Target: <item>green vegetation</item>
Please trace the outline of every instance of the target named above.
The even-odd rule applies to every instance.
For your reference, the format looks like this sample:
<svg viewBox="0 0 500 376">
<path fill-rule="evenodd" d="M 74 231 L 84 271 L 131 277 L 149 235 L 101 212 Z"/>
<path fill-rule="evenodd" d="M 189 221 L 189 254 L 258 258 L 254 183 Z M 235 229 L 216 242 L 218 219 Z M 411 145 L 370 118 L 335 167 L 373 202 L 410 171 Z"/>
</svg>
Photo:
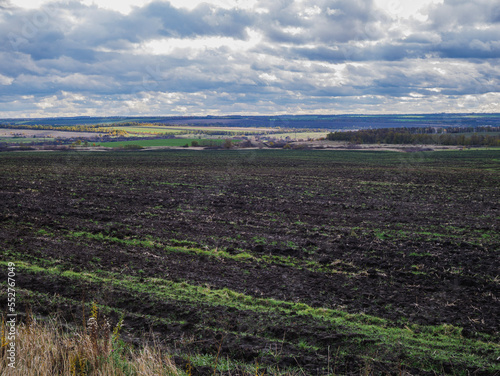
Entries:
<svg viewBox="0 0 500 376">
<path fill-rule="evenodd" d="M 427 144 L 473 146 L 485 146 L 496 147 L 500 146 L 500 127 L 455 128 L 429 127 L 427 128 L 391 128 L 369 129 L 361 130 L 353 132 L 332 132 L 327 135 L 327 139 L 333 141 L 344 141 L 352 143 L 366 143 L 373 144 L 377 143 L 392 144 Z"/>
<path fill-rule="evenodd" d="M 295 132 L 284 132 L 274 133 L 273 132 L 272 137 L 279 139 L 288 137 L 293 140 L 297 139 L 301 139 L 305 140 L 312 139 L 314 140 L 322 138 L 326 138 L 328 132 L 324 131 L 316 131 L 312 132 L 307 130 L 303 130 L 298 130 Z"/>
<path fill-rule="evenodd" d="M 141 278 L 129 276 L 124 277 L 118 274 L 101 271 L 80 273 L 68 270 L 62 270 L 58 267 L 45 269 L 22 261 L 14 261 L 18 269 L 24 273 L 41 273 L 49 276 L 53 274 L 72 284 L 80 282 L 89 282 L 94 289 L 108 286 L 131 295 L 158 301 L 181 301 L 185 304 L 212 305 L 232 308 L 243 311 L 252 311 L 281 316 L 285 320 L 295 315 L 321 321 L 331 330 L 337 333 L 354 334 L 354 345 L 368 342 L 382 353 L 397 353 L 403 348 L 408 357 L 411 358 L 411 365 L 429 370 L 440 371 L 435 365 L 445 362 L 452 356 L 457 365 L 481 367 L 493 367 L 489 370 L 500 370 L 500 366 L 492 366 L 483 354 L 493 354 L 500 350 L 500 346 L 493 343 L 467 339 L 461 335 L 461 329 L 451 325 L 429 326 L 412 325 L 401 329 L 384 320 L 366 315 L 348 314 L 342 311 L 320 308 L 314 308 L 302 303 L 295 303 L 265 298 L 257 298 L 227 289 L 217 290 L 209 287 L 192 285 L 184 282 L 178 283 L 158 278 Z M 299 340 L 298 347 L 304 349 L 304 343 Z M 6 266 L 7 262 L 0 262 L 0 265 Z"/>
</svg>

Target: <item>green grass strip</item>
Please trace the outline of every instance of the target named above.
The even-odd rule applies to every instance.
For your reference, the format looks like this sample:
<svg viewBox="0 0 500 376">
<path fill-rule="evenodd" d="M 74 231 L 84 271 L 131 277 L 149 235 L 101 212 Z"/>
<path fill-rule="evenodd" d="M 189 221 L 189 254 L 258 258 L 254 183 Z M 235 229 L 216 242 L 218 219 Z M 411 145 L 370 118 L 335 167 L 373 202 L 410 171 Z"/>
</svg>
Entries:
<svg viewBox="0 0 500 376">
<path fill-rule="evenodd" d="M 157 248 L 168 252 L 177 253 L 181 253 L 199 256 L 205 256 L 213 258 L 223 258 L 237 261 L 246 262 L 262 263 L 285 266 L 291 266 L 298 269 L 304 269 L 316 272 L 355 275 L 360 273 L 345 272 L 326 267 L 314 261 L 308 260 L 302 260 L 289 256 L 265 255 L 261 257 L 253 255 L 246 251 L 236 254 L 231 254 L 223 250 L 216 250 L 210 249 L 206 250 L 192 247 L 182 247 L 168 246 L 163 244 L 160 239 L 145 240 L 135 239 L 122 239 L 115 237 L 105 235 L 101 233 L 96 234 L 83 231 L 69 233 L 65 235 L 69 238 L 85 238 L 100 241 L 105 241 L 130 246 L 136 246 L 150 248 Z M 47 236 L 47 233 L 42 234 Z M 174 242 L 178 242 L 176 239 Z"/>
<path fill-rule="evenodd" d="M 224 288 L 214 290 L 207 287 L 192 285 L 184 282 L 180 283 L 158 278 L 148 278 L 141 283 L 137 277 L 128 276 L 124 277 L 118 274 L 107 272 L 92 273 L 86 272 L 62 271 L 58 268 L 46 269 L 20 261 L 16 263 L 16 268 L 38 273 L 50 273 L 77 280 L 83 280 L 90 283 L 106 284 L 133 292 L 140 295 L 150 295 L 162 299 L 167 299 L 196 304 L 207 304 L 265 313 L 273 312 L 282 315 L 291 316 L 295 315 L 306 316 L 316 320 L 320 320 L 330 324 L 331 331 L 359 335 L 374 342 L 374 347 L 381 346 L 395 354 L 403 348 L 407 357 L 406 364 L 428 370 L 439 370 L 439 365 L 450 361 L 458 365 L 484 368 L 490 371 L 500 370 L 500 365 L 495 361 L 500 351 L 500 344 L 480 341 L 461 337 L 461 329 L 450 325 L 430 326 L 412 325 L 408 328 L 387 327 L 387 320 L 367 315 L 346 313 L 341 311 L 325 308 L 314 308 L 302 303 L 296 303 L 266 298 L 257 298 Z M 4 267 L 8 262 L 0 262 Z"/>
</svg>

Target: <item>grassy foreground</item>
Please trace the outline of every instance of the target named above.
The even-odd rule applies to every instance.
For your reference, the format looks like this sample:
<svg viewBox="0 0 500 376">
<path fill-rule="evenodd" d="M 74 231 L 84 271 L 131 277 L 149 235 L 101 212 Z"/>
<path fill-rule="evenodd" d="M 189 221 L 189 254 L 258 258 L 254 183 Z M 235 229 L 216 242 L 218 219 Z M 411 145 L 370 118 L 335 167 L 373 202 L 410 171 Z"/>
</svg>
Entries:
<svg viewBox="0 0 500 376">
<path fill-rule="evenodd" d="M 30 316 L 17 328 L 15 361 L 11 363 L 8 357 L 9 342 L 6 335 L 8 331 L 5 320 L 2 321 L 1 330 L 0 374 L 4 375 L 15 376 L 35 375 L 39 376 L 68 375 L 123 376 L 127 375 L 166 376 L 183 375 L 174 365 L 171 359 L 155 346 L 146 345 L 137 351 L 120 339 L 120 332 L 123 321 L 121 319 L 113 329 L 107 319 L 99 313 L 97 306 L 93 305 L 91 315 L 88 320 L 86 327 L 69 329 L 60 321 L 53 317 L 41 323 Z"/>
<path fill-rule="evenodd" d="M 45 263 L 43 267 L 17 260 L 17 269 L 25 275 L 36 275 L 48 284 L 55 280 L 61 280 L 67 286 L 87 284 L 97 290 L 111 286 L 114 291 L 147 302 L 178 301 L 187 306 L 226 307 L 243 313 L 252 311 L 260 315 L 270 315 L 278 322 L 300 321 L 321 323 L 327 331 L 332 330 L 340 335 L 351 336 L 350 351 L 366 354 L 366 370 L 371 369 L 370 362 L 382 362 L 391 354 L 402 353 L 407 360 L 399 365 L 431 370 L 438 374 L 464 374 L 466 365 L 486 370 L 493 375 L 500 371 L 500 367 L 493 365 L 494 354 L 498 353 L 499 347 L 490 337 L 485 335 L 477 339 L 468 339 L 462 336 L 462 328 L 451 325 L 425 326 L 410 324 L 401 329 L 389 321 L 365 314 L 348 314 L 342 311 L 324 308 L 315 308 L 303 303 L 295 303 L 266 298 L 257 298 L 227 289 L 218 290 L 186 283 L 177 283 L 163 279 L 126 276 L 103 271 L 81 273 Z M 20 360 L 21 372 L 11 375 L 41 374 L 34 371 L 40 369 L 62 369 L 62 374 L 89 375 L 168 375 L 187 374 L 176 369 L 168 356 L 163 354 L 159 348 L 146 345 L 142 350 L 134 352 L 119 337 L 121 321 L 112 329 L 102 313 L 116 317 L 125 315 L 126 311 L 109 306 L 86 303 L 81 310 L 91 313 L 85 329 L 74 331 L 69 337 L 62 329 L 61 324 L 53 320 L 43 325 L 28 320 L 28 324 L 20 328 L 18 347 L 21 353 Z M 239 368 L 237 375 L 257 375 L 258 363 L 243 366 L 228 359 L 219 360 L 217 355 L 200 354 L 184 358 L 184 363 L 190 366 L 213 369 L 214 374 L 231 374 L 231 369 Z M 23 300 L 56 306 L 79 305 L 75 300 L 18 290 Z M 349 350 L 341 349 L 333 356 L 327 374 L 333 376 L 336 363 L 349 356 Z M 266 375 L 293 375 L 307 374 L 298 369 L 281 370 L 268 369 Z M 151 316 L 153 326 L 187 324 L 183 322 Z M 305 350 L 314 350 L 314 346 L 305 339 L 298 344 Z M 442 365 L 447 364 L 452 359 L 456 368 L 446 372 Z M 45 360 L 35 354 L 48 349 L 51 355 Z M 82 369 L 86 373 L 73 373 L 75 367 Z M 229 331 L 219 328 L 222 335 L 230 335 Z M 278 348 L 281 342 L 276 338 L 272 340 Z M 32 363 L 30 359 L 39 359 L 40 364 Z M 134 321 L 130 314 L 127 321 Z M 47 362 L 53 362 L 48 368 Z M 5 360 L 0 367 L 5 367 Z"/>
<path fill-rule="evenodd" d="M 113 328 L 110 324 L 108 318 L 100 312 L 96 304 L 92 303 L 90 316 L 85 326 L 77 327 L 69 325 L 60 319 L 53 317 L 37 320 L 29 313 L 23 323 L 17 327 L 16 344 L 16 362 L 10 363 L 8 350 L 9 346 L 8 334 L 9 330 L 4 318 L 1 323 L 0 371 L 0 375 L 17 376 L 35 375 L 40 376 L 66 375 L 79 376 L 191 376 L 196 374 L 193 365 L 205 364 L 211 366 L 210 375 L 228 375 L 237 374 L 218 371 L 229 361 L 217 357 L 196 356 L 189 358 L 183 368 L 176 366 L 172 357 L 159 346 L 154 337 L 144 340 L 139 350 L 121 339 L 121 331 L 123 323 L 123 316 Z M 299 372 L 260 371 L 257 363 L 242 374 L 240 371 L 237 375 L 264 375 L 297 376 Z"/>
</svg>

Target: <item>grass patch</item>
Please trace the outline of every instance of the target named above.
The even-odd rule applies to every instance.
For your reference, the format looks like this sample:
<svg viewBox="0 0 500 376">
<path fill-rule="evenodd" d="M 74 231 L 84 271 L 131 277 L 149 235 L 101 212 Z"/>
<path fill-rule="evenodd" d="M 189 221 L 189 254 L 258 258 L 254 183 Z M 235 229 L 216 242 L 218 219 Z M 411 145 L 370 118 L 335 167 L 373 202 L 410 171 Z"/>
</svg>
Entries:
<svg viewBox="0 0 500 376">
<path fill-rule="evenodd" d="M 81 273 L 60 270 L 56 268 L 46 269 L 20 261 L 16 263 L 18 269 L 26 272 L 50 274 L 54 273 L 71 280 L 78 280 L 102 286 L 106 285 L 125 290 L 136 296 L 150 296 L 160 300 L 174 300 L 192 304 L 204 304 L 230 307 L 240 310 L 249 310 L 266 314 L 272 313 L 288 317 L 296 315 L 324 322 L 334 332 L 360 336 L 355 342 L 363 347 L 367 342 L 394 353 L 404 350 L 410 360 L 404 363 L 416 365 L 423 369 L 439 371 L 439 366 L 452 358 L 456 365 L 481 367 L 491 371 L 500 371 L 500 365 L 494 362 L 495 356 L 500 350 L 500 345 L 461 337 L 461 329 L 450 325 L 432 326 L 422 326 L 414 325 L 404 328 L 394 327 L 386 320 L 367 315 L 351 314 L 327 308 L 315 308 L 303 303 L 296 303 L 267 298 L 258 298 L 227 289 L 214 289 L 204 286 L 191 285 L 185 282 L 180 283 L 158 278 L 148 278 L 141 281 L 137 277 L 127 276 L 106 272 L 93 273 L 89 272 Z M 1 266 L 7 262 L 0 262 Z"/>
<path fill-rule="evenodd" d="M 39 375 L 39 376 L 70 375 L 157 376 L 175 376 L 184 374 L 175 367 L 170 357 L 157 347 L 147 345 L 137 350 L 127 344 L 120 338 L 121 322 L 113 329 L 106 320 L 99 313 L 96 305 L 94 310 L 90 317 L 86 328 L 73 328 L 68 331 L 68 326 L 53 318 L 43 321 L 39 321 L 28 315 L 24 323 L 18 323 L 15 344 L 16 349 L 15 368 L 9 367 L 9 362 L 6 351 L 0 352 L 0 374 L 6 374 L 12 376 Z M 2 334 L 7 330 L 6 323 L 2 320 Z M 10 345 L 4 342 L 2 337 L 2 348 Z"/>
</svg>

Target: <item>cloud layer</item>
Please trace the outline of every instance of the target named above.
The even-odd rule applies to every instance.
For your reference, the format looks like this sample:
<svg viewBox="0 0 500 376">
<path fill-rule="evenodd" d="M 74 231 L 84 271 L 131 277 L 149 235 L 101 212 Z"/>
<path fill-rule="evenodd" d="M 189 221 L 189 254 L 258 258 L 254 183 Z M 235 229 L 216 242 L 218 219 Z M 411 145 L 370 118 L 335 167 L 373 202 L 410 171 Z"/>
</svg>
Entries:
<svg viewBox="0 0 500 376">
<path fill-rule="evenodd" d="M 500 112 L 500 7 L 496 0 L 447 0 L 437 4 L 431 3 L 413 17 L 398 17 L 371 0 L 298 0 L 256 1 L 252 7 L 219 6 L 202 3 L 190 8 L 177 7 L 166 1 L 154 1 L 132 8 L 128 14 L 74 1 L 49 2 L 36 9 L 16 7 L 10 2 L 0 0 L 0 117 L 96 115 L 155 115 L 311 113 L 480 112 Z"/>
</svg>

